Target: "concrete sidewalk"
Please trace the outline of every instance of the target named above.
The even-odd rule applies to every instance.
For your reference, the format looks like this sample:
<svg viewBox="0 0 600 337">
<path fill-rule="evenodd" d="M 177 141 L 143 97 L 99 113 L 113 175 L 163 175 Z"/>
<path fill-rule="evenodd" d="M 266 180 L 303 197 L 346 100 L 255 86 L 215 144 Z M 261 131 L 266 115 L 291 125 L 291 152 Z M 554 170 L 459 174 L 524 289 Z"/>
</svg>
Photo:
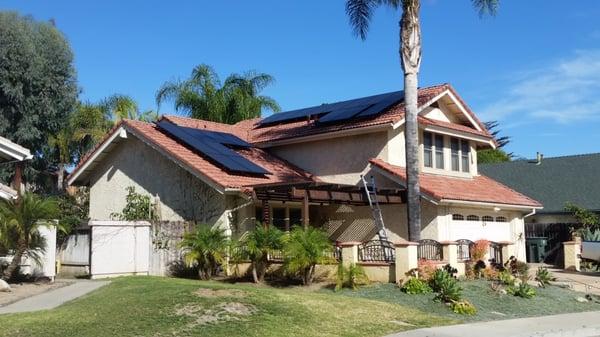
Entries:
<svg viewBox="0 0 600 337">
<path fill-rule="evenodd" d="M 389 335 L 389 337 L 467 337 L 471 336 L 502 337 L 506 336 L 525 337 L 533 336 L 540 337 L 563 337 L 567 336 L 580 337 L 596 337 L 600 336 L 600 312 L 586 312 L 582 313 L 565 314 L 549 316 L 515 319 L 457 325 L 441 327 L 420 329 Z"/>
<path fill-rule="evenodd" d="M 63 287 L 30 297 L 24 299 L 0 308 L 0 314 L 18 313 L 52 309 L 57 307 L 67 302 L 82 296 L 99 288 L 110 283 L 110 281 L 98 281 L 80 280 L 68 286 Z"/>
</svg>

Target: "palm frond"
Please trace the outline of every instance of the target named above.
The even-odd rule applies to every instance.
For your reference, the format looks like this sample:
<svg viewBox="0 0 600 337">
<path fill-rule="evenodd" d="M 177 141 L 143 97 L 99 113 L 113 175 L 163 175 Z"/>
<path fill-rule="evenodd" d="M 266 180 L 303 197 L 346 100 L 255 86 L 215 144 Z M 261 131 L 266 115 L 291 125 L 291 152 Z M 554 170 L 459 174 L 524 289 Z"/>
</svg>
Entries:
<svg viewBox="0 0 600 337">
<path fill-rule="evenodd" d="M 482 17 L 486 15 L 495 16 L 498 10 L 500 0 L 472 0 L 472 4 L 476 10 L 478 10 L 480 16 Z"/>
</svg>

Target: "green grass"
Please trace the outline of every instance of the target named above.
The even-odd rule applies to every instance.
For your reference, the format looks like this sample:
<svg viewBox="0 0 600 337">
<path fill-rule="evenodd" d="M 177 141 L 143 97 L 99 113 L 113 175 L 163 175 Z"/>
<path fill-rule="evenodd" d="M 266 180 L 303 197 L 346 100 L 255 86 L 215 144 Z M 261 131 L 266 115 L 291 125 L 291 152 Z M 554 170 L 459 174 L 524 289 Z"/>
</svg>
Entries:
<svg viewBox="0 0 600 337">
<path fill-rule="evenodd" d="M 347 296 L 329 291 L 314 291 L 297 287 L 284 289 L 167 278 L 143 277 L 117 278 L 109 285 L 89 295 L 66 304 L 56 309 L 48 311 L 0 316 L 0 336 L 52 337 L 91 336 L 248 336 L 380 336 L 394 332 L 414 328 L 455 323 L 455 320 L 425 313 L 400 302 L 375 300 L 356 296 Z M 228 314 L 219 309 L 221 305 L 234 302 L 238 306 L 253 311 L 250 315 Z M 227 290 L 217 296 L 209 297 L 193 294 L 201 288 Z M 220 318 L 216 323 L 200 324 L 207 317 Z M 399 293 L 398 288 L 372 287 L 368 290 L 387 289 L 393 293 Z M 177 315 L 184 310 L 188 315 Z M 407 326 L 398 322 L 412 324 Z"/>
<path fill-rule="evenodd" d="M 463 297 L 475 305 L 477 309 L 477 314 L 473 316 L 466 316 L 455 314 L 444 305 L 433 301 L 434 294 L 410 295 L 401 292 L 395 285 L 389 284 L 368 286 L 355 291 L 343 291 L 342 294 L 353 298 L 363 298 L 401 304 L 413 308 L 428 312 L 435 315 L 457 320 L 472 321 L 484 321 L 515 318 L 600 310 L 600 303 L 581 303 L 576 301 L 577 297 L 585 296 L 584 294 L 553 286 L 545 288 L 536 288 L 537 296 L 530 299 L 526 299 L 509 295 L 501 295 L 493 291 L 490 287 L 490 283 L 486 281 L 465 281 L 459 283 L 463 289 Z"/>
</svg>

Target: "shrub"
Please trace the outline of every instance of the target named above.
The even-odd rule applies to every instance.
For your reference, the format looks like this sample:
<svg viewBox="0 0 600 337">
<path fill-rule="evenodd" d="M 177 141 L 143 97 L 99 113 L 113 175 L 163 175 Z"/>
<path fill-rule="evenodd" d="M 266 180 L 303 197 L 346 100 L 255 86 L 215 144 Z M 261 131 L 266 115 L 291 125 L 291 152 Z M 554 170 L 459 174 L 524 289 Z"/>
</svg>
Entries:
<svg viewBox="0 0 600 337">
<path fill-rule="evenodd" d="M 424 280 L 430 280 L 433 275 L 437 269 L 436 265 L 433 261 L 424 259 L 420 259 L 418 262 L 418 275 L 417 273 L 418 278 L 420 278 Z"/>
<path fill-rule="evenodd" d="M 115 212 L 110 214 L 111 218 L 123 221 L 157 220 L 157 213 L 155 209 L 156 205 L 153 204 L 150 196 L 141 194 L 136 192 L 135 187 L 131 186 L 126 187 L 127 193 L 126 200 L 126 204 L 120 213 Z"/>
<path fill-rule="evenodd" d="M 554 278 L 547 268 L 543 267 L 539 267 L 537 270 L 535 280 L 539 282 L 540 287 L 546 287 L 546 285 L 550 285 L 550 281 L 554 281 Z"/>
<path fill-rule="evenodd" d="M 333 248 L 332 244 L 326 232 L 320 229 L 312 227 L 304 228 L 295 226 L 292 230 L 287 241 L 284 245 L 285 258 L 284 261 L 284 270 L 289 273 L 300 275 L 304 285 L 311 285 L 314 278 L 316 265 L 331 261 L 330 253 Z"/>
<path fill-rule="evenodd" d="M 515 278 L 509 271 L 505 270 L 500 272 L 497 275 L 497 280 L 503 284 L 505 285 L 512 286 L 515 284 Z"/>
<path fill-rule="evenodd" d="M 456 278 L 456 276 L 458 272 L 458 270 L 450 265 L 451 264 L 445 264 L 442 269 L 448 273 L 451 277 Z"/>
<path fill-rule="evenodd" d="M 524 298 L 530 298 L 535 297 L 536 293 L 535 289 L 526 282 L 521 282 L 517 285 L 515 285 L 507 287 L 507 293 L 511 294 L 512 295 Z"/>
<path fill-rule="evenodd" d="M 482 261 L 485 259 L 485 255 L 488 253 L 489 249 L 489 244 L 490 244 L 488 240 L 476 240 L 470 249 L 471 260 L 474 261 Z"/>
<path fill-rule="evenodd" d="M 484 278 L 488 280 L 494 280 L 498 279 L 499 275 L 499 271 L 494 268 L 490 267 L 489 267 L 482 269 L 481 273 Z"/>
<path fill-rule="evenodd" d="M 468 301 L 466 300 L 458 300 L 460 301 L 455 301 L 451 303 L 451 308 L 454 313 L 465 315 L 475 315 L 476 313 L 476 309 L 474 305 Z"/>
<path fill-rule="evenodd" d="M 229 244 L 229 240 L 225 233 L 224 229 L 218 228 L 213 228 L 207 225 L 201 225 L 193 232 L 184 234 L 183 239 L 179 245 L 180 247 L 185 249 L 184 258 L 188 266 L 197 265 L 199 269 L 201 278 L 210 279 L 217 273 L 219 265 L 223 263 L 227 254 Z"/>
<path fill-rule="evenodd" d="M 275 251 L 283 248 L 283 233 L 278 229 L 274 227 L 267 227 L 258 223 L 254 230 L 250 231 L 245 238 L 241 240 L 238 249 L 234 250 L 240 253 L 244 253 L 251 262 L 252 266 L 252 275 L 255 283 L 259 283 L 263 281 L 269 265 L 268 255 Z M 241 256 L 237 256 L 234 254 L 234 260 L 238 260 Z"/>
<path fill-rule="evenodd" d="M 458 284 L 458 280 L 452 277 L 449 273 L 442 269 L 437 269 L 433 275 L 429 283 L 433 291 L 437 293 L 435 299 L 445 302 L 449 302 L 456 301 L 460 300 L 462 289 Z"/>
<path fill-rule="evenodd" d="M 529 275 L 528 276 L 529 267 L 527 263 L 522 261 L 517 260 L 517 258 L 513 256 L 512 255 L 508 261 L 507 261 L 505 265 L 508 271 L 514 276 L 523 280 L 524 280 L 528 279 Z"/>
<path fill-rule="evenodd" d="M 431 287 L 427 284 L 427 282 L 421 279 L 414 277 L 410 277 L 404 284 L 400 290 L 408 294 L 420 294 L 431 293 L 432 291 Z"/>
<path fill-rule="evenodd" d="M 336 284 L 335 291 L 338 291 L 345 287 L 350 288 L 353 290 L 357 289 L 359 285 L 363 285 L 368 284 L 369 280 L 362 266 L 354 264 L 350 264 L 347 268 L 343 266 L 342 262 L 339 262 L 337 270 L 337 279 Z"/>
</svg>

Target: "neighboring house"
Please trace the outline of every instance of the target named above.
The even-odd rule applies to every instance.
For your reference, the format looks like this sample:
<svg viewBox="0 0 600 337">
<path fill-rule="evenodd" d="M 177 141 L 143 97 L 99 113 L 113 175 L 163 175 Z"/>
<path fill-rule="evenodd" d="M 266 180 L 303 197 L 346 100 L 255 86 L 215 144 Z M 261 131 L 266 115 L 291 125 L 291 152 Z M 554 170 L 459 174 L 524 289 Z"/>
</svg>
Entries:
<svg viewBox="0 0 600 337">
<path fill-rule="evenodd" d="M 68 184 L 90 186 L 90 219 L 109 220 L 112 213 L 121 211 L 125 204 L 126 187 L 134 186 L 138 192 L 150 195 L 159 205 L 161 220 L 186 220 L 221 225 L 237 236 L 254 227 L 257 220 L 284 229 L 296 224 L 323 227 L 335 241 L 368 241 L 376 236 L 377 231 L 361 182 L 361 176 L 374 177 L 388 236 L 392 241 L 408 239 L 406 211 L 403 92 L 396 92 L 275 114 L 268 118 L 248 120 L 232 125 L 228 125 L 174 116 L 165 116 L 156 124 L 127 120 L 117 125 L 97 147 L 83 159 L 68 178 Z M 419 89 L 419 107 L 422 207 L 422 238 L 440 241 L 464 239 L 516 242 L 516 255 L 524 256 L 523 224 L 525 216 L 541 208 L 541 204 L 479 173 L 476 154 L 477 150 L 495 147 L 494 138 L 449 84 Z"/>
<path fill-rule="evenodd" d="M 549 239 L 544 253 L 548 256 L 553 257 L 552 250 L 559 250 L 563 241 L 570 240 L 570 228 L 578 222 L 572 213 L 565 211 L 566 203 L 571 203 L 600 214 L 600 180 L 598 180 L 598 169 L 600 165 L 600 154 L 584 154 L 551 158 L 544 158 L 540 155 L 535 160 L 518 160 L 504 163 L 481 165 L 480 170 L 488 176 L 502 183 L 543 203 L 545 207 L 526 219 L 526 233 L 528 238 L 544 237 Z"/>
<path fill-rule="evenodd" d="M 7 199 L 17 198 L 17 189 L 21 186 L 22 167 L 21 163 L 32 158 L 32 156 L 29 150 L 12 142 L 6 138 L 0 137 L 0 165 L 8 163 L 17 163 L 16 168 L 15 177 L 13 180 L 13 188 L 0 183 L 0 198 Z"/>
</svg>

